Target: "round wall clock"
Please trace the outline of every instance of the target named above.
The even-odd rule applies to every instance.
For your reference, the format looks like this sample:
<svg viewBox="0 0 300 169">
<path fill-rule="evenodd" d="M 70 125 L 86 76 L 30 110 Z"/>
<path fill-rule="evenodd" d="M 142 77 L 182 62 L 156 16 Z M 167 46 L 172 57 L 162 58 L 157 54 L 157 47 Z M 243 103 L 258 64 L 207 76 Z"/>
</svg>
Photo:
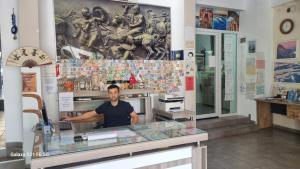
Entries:
<svg viewBox="0 0 300 169">
<path fill-rule="evenodd" d="M 294 28 L 294 22 L 290 19 L 284 19 L 280 24 L 280 29 L 281 33 L 285 34 L 289 34 Z"/>
</svg>

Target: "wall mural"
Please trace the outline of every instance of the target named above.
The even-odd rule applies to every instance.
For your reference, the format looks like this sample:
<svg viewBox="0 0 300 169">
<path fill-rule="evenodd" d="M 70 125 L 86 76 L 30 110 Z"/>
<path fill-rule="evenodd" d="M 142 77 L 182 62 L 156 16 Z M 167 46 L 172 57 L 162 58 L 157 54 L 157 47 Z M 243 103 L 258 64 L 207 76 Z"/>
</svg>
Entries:
<svg viewBox="0 0 300 169">
<path fill-rule="evenodd" d="M 106 0 L 54 0 L 57 51 L 58 59 L 109 59 L 132 60 L 170 60 L 171 27 L 170 12 L 170 8 L 138 4 Z"/>
</svg>

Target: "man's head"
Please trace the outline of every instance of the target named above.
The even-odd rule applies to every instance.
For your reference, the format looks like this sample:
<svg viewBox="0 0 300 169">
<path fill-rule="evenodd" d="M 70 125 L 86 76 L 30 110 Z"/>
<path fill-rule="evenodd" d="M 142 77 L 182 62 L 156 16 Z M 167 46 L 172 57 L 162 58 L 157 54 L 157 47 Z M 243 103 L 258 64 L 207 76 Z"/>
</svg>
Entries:
<svg viewBox="0 0 300 169">
<path fill-rule="evenodd" d="M 87 18 L 91 15 L 90 14 L 89 8 L 85 7 L 81 9 L 81 13 L 83 17 Z"/>
<path fill-rule="evenodd" d="M 108 86 L 107 91 L 108 89 L 108 93 L 110 100 L 111 101 L 117 101 L 119 98 L 119 90 L 120 90 L 118 86 L 113 84 L 113 85 Z"/>
<path fill-rule="evenodd" d="M 135 14 L 139 14 L 140 13 L 140 9 L 139 5 L 134 5 L 131 9 L 134 15 Z"/>
</svg>

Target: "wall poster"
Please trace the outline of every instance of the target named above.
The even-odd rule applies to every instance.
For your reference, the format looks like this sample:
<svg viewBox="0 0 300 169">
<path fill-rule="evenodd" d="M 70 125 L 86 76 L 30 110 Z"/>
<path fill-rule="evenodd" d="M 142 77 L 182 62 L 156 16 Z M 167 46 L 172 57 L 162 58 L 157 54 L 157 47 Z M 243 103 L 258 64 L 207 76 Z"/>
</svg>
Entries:
<svg viewBox="0 0 300 169">
<path fill-rule="evenodd" d="M 110 59 L 133 60 L 169 60 L 170 55 L 171 33 L 171 29 L 170 8 L 132 3 L 118 1 L 104 0 L 54 0 L 55 21 L 56 33 L 56 40 L 58 59 Z"/>
<path fill-rule="evenodd" d="M 235 35 L 231 34 L 224 34 L 224 59 L 225 85 L 225 96 L 224 100 L 226 101 L 230 101 L 234 99 L 234 80 L 235 82 L 234 73 L 234 69 L 233 71 L 234 65 L 234 54 L 235 48 L 234 43 L 236 39 L 235 40 Z"/>
<path fill-rule="evenodd" d="M 186 76 L 186 80 L 185 78 L 186 84 L 186 91 L 193 91 L 194 89 L 194 77 L 192 76 Z"/>
<path fill-rule="evenodd" d="M 226 10 L 221 8 L 215 8 L 201 7 L 201 5 L 197 4 L 196 7 L 196 14 L 195 18 L 196 22 L 195 23 L 196 28 L 213 29 L 223 30 L 234 31 L 239 31 L 239 12 L 230 10 Z"/>
<path fill-rule="evenodd" d="M 297 42 L 298 41 L 295 40 L 291 41 L 279 42 L 277 45 L 277 54 L 276 59 L 296 59 L 297 55 Z"/>
<path fill-rule="evenodd" d="M 276 62 L 274 66 L 274 82 L 278 82 L 293 83 L 300 83 L 300 76 L 299 72 L 300 68 L 300 63 L 292 63 L 280 62 Z"/>
<path fill-rule="evenodd" d="M 256 55 L 256 93 L 257 97 L 259 95 L 264 95 L 265 93 L 265 57 L 263 52 L 257 52 Z"/>
<path fill-rule="evenodd" d="M 22 92 L 37 92 L 36 74 L 37 73 L 22 73 Z"/>
</svg>

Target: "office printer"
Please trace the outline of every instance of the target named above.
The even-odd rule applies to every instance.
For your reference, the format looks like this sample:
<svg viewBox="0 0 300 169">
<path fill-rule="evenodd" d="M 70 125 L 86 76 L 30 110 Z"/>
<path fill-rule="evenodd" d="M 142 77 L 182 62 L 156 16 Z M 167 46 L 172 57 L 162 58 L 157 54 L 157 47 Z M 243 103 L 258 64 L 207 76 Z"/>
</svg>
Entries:
<svg viewBox="0 0 300 169">
<path fill-rule="evenodd" d="M 173 95 L 165 94 L 161 94 L 159 97 L 159 109 L 167 112 L 172 111 L 183 111 L 184 109 L 184 98 L 183 96 Z"/>
</svg>

